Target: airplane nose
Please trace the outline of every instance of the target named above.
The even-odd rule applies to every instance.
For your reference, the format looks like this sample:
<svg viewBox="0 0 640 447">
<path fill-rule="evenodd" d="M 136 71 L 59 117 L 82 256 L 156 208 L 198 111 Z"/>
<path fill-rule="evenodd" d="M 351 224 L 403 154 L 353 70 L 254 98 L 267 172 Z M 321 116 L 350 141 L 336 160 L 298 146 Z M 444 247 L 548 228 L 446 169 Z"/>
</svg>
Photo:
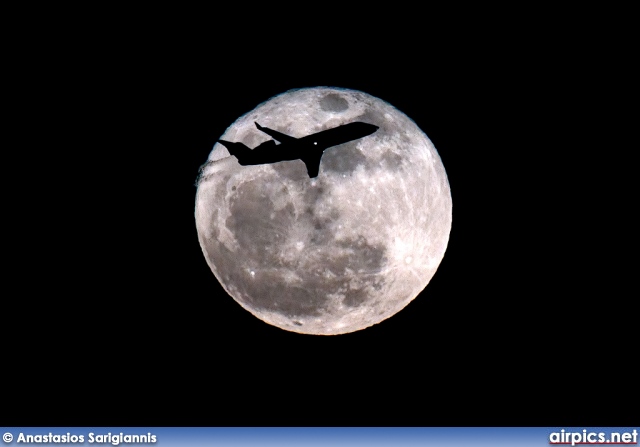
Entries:
<svg viewBox="0 0 640 447">
<path fill-rule="evenodd" d="M 368 135 L 373 133 L 380 127 L 375 125 L 367 123 L 362 123 L 362 125 L 363 131 L 368 132 L 367 135 Z"/>
</svg>

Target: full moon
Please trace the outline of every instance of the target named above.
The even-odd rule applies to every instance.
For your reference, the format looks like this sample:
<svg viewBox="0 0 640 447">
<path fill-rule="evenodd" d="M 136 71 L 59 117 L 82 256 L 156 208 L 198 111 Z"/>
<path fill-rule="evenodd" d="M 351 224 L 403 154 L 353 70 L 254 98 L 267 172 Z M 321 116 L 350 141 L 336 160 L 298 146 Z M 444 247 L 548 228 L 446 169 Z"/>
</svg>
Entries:
<svg viewBox="0 0 640 447">
<path fill-rule="evenodd" d="M 272 138 L 256 128 L 254 122 L 297 138 L 356 121 L 372 124 L 379 127 L 373 134 L 324 150 L 317 178 L 310 178 L 301 159 L 270 164 L 241 166 L 223 145 L 217 142 L 199 174 L 195 204 L 195 219 L 199 242 L 209 267 L 226 292 L 245 309 L 264 322 L 288 331 L 320 335 L 335 335 L 358 331 L 379 323 L 403 309 L 428 285 L 445 254 L 452 222 L 452 200 L 447 176 L 439 155 L 430 140 L 410 118 L 387 102 L 360 91 L 338 88 L 319 87 L 291 90 L 271 98 L 235 121 L 219 139 L 243 143 L 251 149 Z"/>
</svg>

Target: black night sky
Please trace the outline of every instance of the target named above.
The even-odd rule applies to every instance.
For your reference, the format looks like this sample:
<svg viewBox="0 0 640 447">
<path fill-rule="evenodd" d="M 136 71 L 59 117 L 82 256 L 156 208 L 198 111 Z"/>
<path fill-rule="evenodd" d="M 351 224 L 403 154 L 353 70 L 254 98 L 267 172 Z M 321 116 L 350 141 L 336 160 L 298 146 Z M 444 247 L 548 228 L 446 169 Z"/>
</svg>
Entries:
<svg viewBox="0 0 640 447">
<path fill-rule="evenodd" d="M 632 420 L 620 408 L 631 387 L 630 344 L 638 335 L 620 289 L 604 277 L 602 246 L 583 225 L 598 225 L 589 205 L 602 194 L 587 174 L 589 142 L 578 138 L 585 125 L 579 117 L 584 105 L 572 85 L 574 63 L 555 53 L 542 54 L 536 43 L 523 38 L 517 54 L 501 46 L 502 39 L 470 39 L 460 46 L 446 33 L 436 40 L 407 35 L 410 47 L 378 37 L 367 43 L 345 35 L 345 40 L 311 39 L 304 54 L 269 33 L 247 37 L 248 44 L 221 39 L 231 33 L 183 25 L 189 32 L 156 25 L 153 33 L 124 43 L 118 32 L 96 40 L 90 52 L 42 47 L 41 58 L 48 71 L 36 76 L 39 127 L 31 130 L 34 169 L 44 207 L 38 218 L 48 220 L 47 229 L 29 228 L 29 241 L 36 241 L 15 264 L 27 267 L 33 279 L 24 284 L 26 296 L 42 296 L 42 300 L 25 299 L 14 312 L 29 317 L 22 326 L 13 328 L 8 356 L 15 360 L 9 380 L 34 398 L 17 404 L 7 425 L 401 426 L 552 425 L 626 425 Z M 284 332 L 253 317 L 225 293 L 209 269 L 198 243 L 194 218 L 195 180 L 215 141 L 240 116 L 271 97 L 291 88 L 330 86 L 357 89 L 387 101 L 414 120 L 433 142 L 447 171 L 453 198 L 453 224 L 447 252 L 436 274 L 424 292 L 396 316 L 363 331 L 329 338 Z M 76 412 L 59 412 L 60 400 L 71 400 Z M 20 371 L 42 371 L 27 384 Z"/>
</svg>

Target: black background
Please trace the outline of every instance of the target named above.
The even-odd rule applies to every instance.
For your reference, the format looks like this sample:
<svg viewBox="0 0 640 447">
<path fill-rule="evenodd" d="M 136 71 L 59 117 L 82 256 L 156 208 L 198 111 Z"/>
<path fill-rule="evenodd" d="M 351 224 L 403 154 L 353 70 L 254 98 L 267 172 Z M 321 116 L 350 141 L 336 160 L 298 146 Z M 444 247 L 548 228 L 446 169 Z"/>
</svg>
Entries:
<svg viewBox="0 0 640 447">
<path fill-rule="evenodd" d="M 633 414 L 624 409 L 633 389 L 631 360 L 637 343 L 636 319 L 628 308 L 629 296 L 610 267 L 609 239 L 600 224 L 612 214 L 613 200 L 597 173 L 608 172 L 610 160 L 599 155 L 598 122 L 589 119 L 598 95 L 584 95 L 584 84 L 577 81 L 590 64 L 580 44 L 544 44 L 527 33 L 481 30 L 461 40 L 455 31 L 423 35 L 418 24 L 389 18 L 395 26 L 329 14 L 312 23 L 249 25 L 211 16 L 211 23 L 171 18 L 167 10 L 160 21 L 143 14 L 127 23 L 126 15 L 85 39 L 94 22 L 35 43 L 21 82 L 23 113 L 29 116 L 16 189 L 37 201 L 20 202 L 16 221 L 27 236 L 17 239 L 12 271 L 29 272 L 6 314 L 21 316 L 4 325 L 9 366 L 7 384 L 21 394 L 8 414 L 7 425 L 113 425 L 312 426 L 623 425 L 633 423 Z M 388 102 L 412 118 L 433 142 L 447 171 L 453 198 L 453 223 L 446 255 L 426 290 L 396 316 L 361 332 L 331 337 L 300 335 L 269 326 L 245 311 L 224 292 L 207 265 L 197 240 L 194 212 L 197 173 L 216 140 L 233 121 L 262 102 L 291 88 L 331 86 L 361 90 Z M 75 410 L 60 412 L 61 402 Z"/>
</svg>

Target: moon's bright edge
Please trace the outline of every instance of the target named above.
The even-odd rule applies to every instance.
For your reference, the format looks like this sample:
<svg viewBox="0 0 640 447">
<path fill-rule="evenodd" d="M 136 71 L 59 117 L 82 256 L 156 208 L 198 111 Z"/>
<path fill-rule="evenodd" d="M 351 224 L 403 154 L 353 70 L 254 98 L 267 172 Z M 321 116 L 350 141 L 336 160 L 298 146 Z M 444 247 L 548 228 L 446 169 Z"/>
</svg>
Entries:
<svg viewBox="0 0 640 447">
<path fill-rule="evenodd" d="M 308 334 L 331 335 L 353 332 L 381 322 L 407 306 L 428 284 L 442 260 L 448 243 L 452 219 L 452 199 L 445 169 L 433 144 L 411 119 L 385 101 L 359 91 L 326 87 L 290 90 L 261 104 L 234 122 L 219 139 L 245 143 L 250 149 L 271 138 L 255 128 L 254 122 L 295 137 L 301 137 L 353 121 L 360 121 L 380 126 L 372 135 L 327 149 L 322 158 L 318 177 L 310 180 L 303 162 L 299 160 L 256 166 L 240 166 L 223 145 L 216 144 L 202 168 L 197 187 L 195 213 L 198 238 L 208 265 L 225 290 L 244 308 L 263 321 L 286 330 Z"/>
</svg>

